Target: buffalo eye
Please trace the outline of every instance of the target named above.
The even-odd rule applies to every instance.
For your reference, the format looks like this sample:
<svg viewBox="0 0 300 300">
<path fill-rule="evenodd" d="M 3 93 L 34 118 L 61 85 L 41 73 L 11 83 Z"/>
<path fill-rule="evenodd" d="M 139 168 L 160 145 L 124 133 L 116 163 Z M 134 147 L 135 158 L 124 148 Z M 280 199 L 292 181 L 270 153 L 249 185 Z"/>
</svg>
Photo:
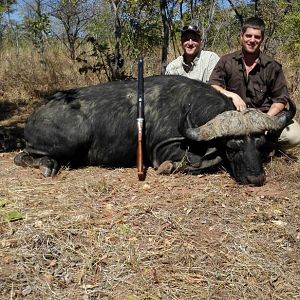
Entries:
<svg viewBox="0 0 300 300">
<path fill-rule="evenodd" d="M 229 161 L 233 161 L 238 153 L 240 153 L 241 150 L 244 142 L 242 141 L 244 140 L 231 139 L 226 142 L 226 155 Z"/>
<path fill-rule="evenodd" d="M 255 144 L 256 148 L 260 148 L 261 147 L 266 143 L 266 139 L 265 136 L 261 136 L 259 137 L 255 137 Z"/>
<path fill-rule="evenodd" d="M 231 139 L 233 140 L 228 140 L 226 144 L 227 148 L 231 149 L 232 150 L 239 150 L 243 144 L 244 143 L 243 140 Z"/>
</svg>

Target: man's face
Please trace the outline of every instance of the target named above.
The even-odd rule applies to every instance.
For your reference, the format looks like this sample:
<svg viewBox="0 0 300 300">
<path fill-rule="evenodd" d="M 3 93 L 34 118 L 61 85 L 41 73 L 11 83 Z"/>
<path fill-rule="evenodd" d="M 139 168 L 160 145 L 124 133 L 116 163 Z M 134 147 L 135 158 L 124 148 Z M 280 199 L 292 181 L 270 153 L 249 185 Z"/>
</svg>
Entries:
<svg viewBox="0 0 300 300">
<path fill-rule="evenodd" d="M 262 34 L 260 29 L 248 28 L 247 29 L 245 32 L 246 33 L 241 33 L 240 38 L 241 38 L 242 48 L 245 53 L 252 54 L 256 53 L 259 51 L 261 44 L 263 40 Z"/>
<path fill-rule="evenodd" d="M 184 35 L 181 39 L 182 49 L 183 47 L 184 53 L 184 54 L 190 56 L 195 57 L 198 53 L 200 49 L 201 41 L 200 36 L 192 32 L 188 32 L 184 34 Z"/>
</svg>

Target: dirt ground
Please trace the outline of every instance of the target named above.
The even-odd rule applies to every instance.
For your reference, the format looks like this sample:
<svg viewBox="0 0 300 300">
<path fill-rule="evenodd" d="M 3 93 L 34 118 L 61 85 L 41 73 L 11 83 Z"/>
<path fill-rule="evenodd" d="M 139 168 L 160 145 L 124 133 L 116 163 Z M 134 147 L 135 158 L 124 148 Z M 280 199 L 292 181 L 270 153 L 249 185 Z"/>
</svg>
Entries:
<svg viewBox="0 0 300 300">
<path fill-rule="evenodd" d="M 135 169 L 107 169 L 92 167 L 74 170 L 63 169 L 55 179 L 43 178 L 38 169 L 19 168 L 13 164 L 15 152 L 1 153 L 0 162 L 0 295 L 0 299 L 122 299 L 126 300 L 149 299 L 300 299 L 300 230 L 299 226 L 300 214 L 300 164 L 279 156 L 266 165 L 267 183 L 261 187 L 239 186 L 223 169 L 213 174 L 193 176 L 187 175 L 158 176 L 153 169 L 149 169 L 145 182 L 138 181 Z M 13 221 L 8 219 L 9 213 L 20 212 L 19 220 Z"/>
<path fill-rule="evenodd" d="M 4 128 L 9 137 L 0 146 L 0 240 L 0 299 L 84 299 L 126 300 L 253 299 L 300 299 L 300 188 L 300 163 L 283 156 L 274 158 L 266 165 L 267 183 L 261 187 L 242 186 L 238 184 L 222 169 L 212 174 L 158 176 L 153 169 L 148 169 L 146 181 L 138 181 L 136 169 L 109 169 L 90 167 L 74 170 L 63 169 L 55 178 L 44 178 L 37 169 L 28 169 L 15 166 L 12 162 L 17 150 L 9 150 L 23 147 L 19 137 L 28 114 L 25 104 L 3 103 L 0 127 L 0 141 Z M 292 154 L 300 159 L 300 146 Z"/>
</svg>

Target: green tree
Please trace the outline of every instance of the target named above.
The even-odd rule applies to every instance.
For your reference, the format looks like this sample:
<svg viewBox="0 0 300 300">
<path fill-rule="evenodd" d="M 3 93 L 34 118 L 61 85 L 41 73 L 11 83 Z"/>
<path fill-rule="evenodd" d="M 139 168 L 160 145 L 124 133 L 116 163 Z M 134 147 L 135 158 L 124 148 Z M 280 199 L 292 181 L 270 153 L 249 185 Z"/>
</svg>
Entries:
<svg viewBox="0 0 300 300">
<path fill-rule="evenodd" d="M 98 7 L 101 3 L 96 0 L 51 0 L 47 2 L 48 8 L 49 6 L 51 16 L 62 26 L 63 32 L 58 31 L 60 27 L 56 28 L 52 27 L 52 31 L 55 35 L 66 47 L 68 49 L 69 57 L 74 61 L 76 60 L 76 56 L 77 50 L 81 45 L 84 39 L 88 25 L 95 17 L 98 11 Z"/>
<path fill-rule="evenodd" d="M 13 11 L 12 5 L 16 3 L 16 0 L 0 0 L 0 43 L 2 43 L 2 40 L 6 29 L 8 29 L 12 24 L 14 27 L 14 22 L 11 22 L 10 15 Z"/>
<path fill-rule="evenodd" d="M 49 14 L 45 10 L 45 8 L 43 4 L 43 0 L 33 0 L 27 3 L 26 1 L 24 8 L 25 12 L 25 16 L 23 20 L 23 27 L 27 32 L 31 41 L 38 51 L 40 55 L 40 59 L 41 63 L 45 64 L 45 45 L 47 36 L 50 30 L 50 25 Z"/>
<path fill-rule="evenodd" d="M 161 31 L 162 27 L 159 8 L 157 1 L 137 1 L 133 0 L 127 1 L 116 1 L 108 0 L 103 2 L 99 14 L 95 20 L 89 24 L 88 30 L 90 35 L 97 40 L 105 41 L 111 58 L 114 57 L 114 72 L 112 75 L 112 80 L 124 77 L 124 70 L 128 72 L 127 76 L 132 77 L 135 69 L 137 57 L 155 51 L 162 43 Z M 107 66 L 109 70 L 111 66 Z"/>
<path fill-rule="evenodd" d="M 290 51 L 291 49 L 297 51 L 299 54 L 300 50 L 300 0 L 290 1 L 290 6 L 286 7 L 286 13 L 283 18 L 282 22 L 279 23 L 279 27 L 278 32 L 282 37 L 282 41 L 284 45 L 285 50 L 289 50 Z"/>
</svg>

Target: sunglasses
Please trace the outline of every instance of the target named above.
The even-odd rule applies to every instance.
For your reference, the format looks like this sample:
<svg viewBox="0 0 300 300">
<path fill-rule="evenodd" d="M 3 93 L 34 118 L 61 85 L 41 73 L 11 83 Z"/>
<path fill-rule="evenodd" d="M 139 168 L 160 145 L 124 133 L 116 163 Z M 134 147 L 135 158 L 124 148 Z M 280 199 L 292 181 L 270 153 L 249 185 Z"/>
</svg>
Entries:
<svg viewBox="0 0 300 300">
<path fill-rule="evenodd" d="M 182 30 L 183 31 L 189 30 L 198 31 L 199 29 L 197 25 L 187 25 L 183 27 Z"/>
</svg>

